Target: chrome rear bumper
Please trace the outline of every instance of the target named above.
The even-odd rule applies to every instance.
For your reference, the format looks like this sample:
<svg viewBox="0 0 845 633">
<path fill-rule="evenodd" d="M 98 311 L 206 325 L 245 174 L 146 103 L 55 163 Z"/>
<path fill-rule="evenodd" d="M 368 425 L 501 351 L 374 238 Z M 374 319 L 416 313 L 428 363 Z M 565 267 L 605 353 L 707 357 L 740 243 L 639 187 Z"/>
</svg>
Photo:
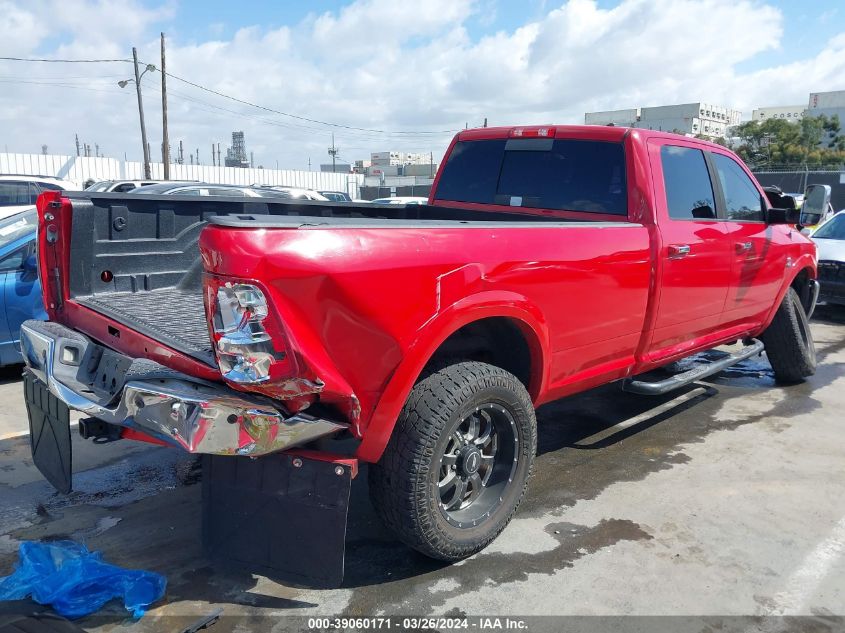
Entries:
<svg viewBox="0 0 845 633">
<path fill-rule="evenodd" d="M 291 415 L 281 412 L 269 400 L 240 393 L 218 384 L 201 381 L 145 360 L 131 359 L 115 352 L 60 324 L 27 320 L 21 327 L 21 350 L 28 369 L 47 386 L 50 393 L 73 409 L 108 423 L 140 431 L 192 453 L 258 456 L 298 446 L 348 428 L 346 424 L 300 413 Z"/>
</svg>

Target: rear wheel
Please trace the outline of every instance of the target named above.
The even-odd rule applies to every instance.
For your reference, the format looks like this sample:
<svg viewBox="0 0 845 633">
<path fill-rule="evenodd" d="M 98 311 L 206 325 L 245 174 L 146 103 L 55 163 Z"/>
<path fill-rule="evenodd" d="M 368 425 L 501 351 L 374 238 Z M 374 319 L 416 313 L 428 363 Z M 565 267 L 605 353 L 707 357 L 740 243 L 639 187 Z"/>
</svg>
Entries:
<svg viewBox="0 0 845 633">
<path fill-rule="evenodd" d="M 776 379 L 781 382 L 798 382 L 815 373 L 816 367 L 816 353 L 807 317 L 804 308 L 796 291 L 791 287 L 787 292 L 770 325 L 760 337 L 765 346 L 767 356 L 775 374 Z"/>
<path fill-rule="evenodd" d="M 385 523 L 403 542 L 429 556 L 444 560 L 457 560 L 480 551 L 500 533 L 510 520 L 524 495 L 536 450 L 536 419 L 529 395 L 517 378 L 503 369 L 479 362 L 459 362 L 430 373 L 415 386 L 401 413 L 382 459 L 369 470 L 370 491 L 375 508 Z"/>
</svg>

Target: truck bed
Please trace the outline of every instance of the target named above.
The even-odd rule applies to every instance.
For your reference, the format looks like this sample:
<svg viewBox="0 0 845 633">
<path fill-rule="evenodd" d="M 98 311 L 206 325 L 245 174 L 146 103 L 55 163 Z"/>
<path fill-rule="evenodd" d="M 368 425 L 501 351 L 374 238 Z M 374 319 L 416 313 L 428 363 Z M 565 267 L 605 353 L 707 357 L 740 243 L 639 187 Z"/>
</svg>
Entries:
<svg viewBox="0 0 845 633">
<path fill-rule="evenodd" d="M 105 293 L 77 299 L 78 303 L 107 316 L 127 326 L 210 365 L 215 365 L 205 314 L 201 289 L 163 288 L 147 292 L 140 296 L 136 293 Z"/>
<path fill-rule="evenodd" d="M 70 299 L 210 366 L 216 366 L 208 333 L 203 304 L 202 281 L 203 268 L 197 244 L 201 231 L 210 220 L 230 227 L 257 228 L 267 227 L 304 228 L 316 226 L 404 228 L 507 224 L 572 223 L 557 217 L 546 217 L 517 212 L 511 213 L 476 211 L 421 205 L 375 205 L 363 203 L 337 203 L 259 198 L 234 199 L 221 197 L 165 196 L 77 192 L 67 192 L 73 209 L 70 261 Z"/>
</svg>

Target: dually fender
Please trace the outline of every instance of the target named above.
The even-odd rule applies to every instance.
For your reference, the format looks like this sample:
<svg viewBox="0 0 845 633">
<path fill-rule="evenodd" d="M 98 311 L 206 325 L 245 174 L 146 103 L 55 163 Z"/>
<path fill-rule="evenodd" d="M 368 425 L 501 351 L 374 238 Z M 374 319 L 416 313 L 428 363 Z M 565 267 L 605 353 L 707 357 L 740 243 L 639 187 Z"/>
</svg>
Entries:
<svg viewBox="0 0 845 633">
<path fill-rule="evenodd" d="M 531 357 L 531 379 L 528 390 L 535 403 L 547 387 L 550 357 L 548 327 L 543 313 L 523 295 L 508 291 L 484 291 L 461 299 L 444 310 L 440 311 L 420 328 L 416 340 L 409 346 L 407 354 L 395 371 L 382 394 L 365 430 L 356 454 L 358 458 L 371 463 L 379 460 L 388 442 L 398 416 L 413 387 L 426 365 L 443 343 L 455 332 L 466 325 L 487 318 L 502 317 L 511 319 L 520 330 L 528 343 Z"/>
</svg>

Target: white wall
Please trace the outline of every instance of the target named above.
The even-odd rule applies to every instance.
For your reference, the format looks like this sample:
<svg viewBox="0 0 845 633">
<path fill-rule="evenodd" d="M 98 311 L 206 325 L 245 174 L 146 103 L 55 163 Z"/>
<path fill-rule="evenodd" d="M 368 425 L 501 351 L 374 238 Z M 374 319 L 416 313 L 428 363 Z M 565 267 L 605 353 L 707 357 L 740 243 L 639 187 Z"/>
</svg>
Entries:
<svg viewBox="0 0 845 633">
<path fill-rule="evenodd" d="M 172 164 L 170 170 L 171 180 L 196 180 L 205 182 L 246 185 L 259 184 L 280 185 L 314 189 L 344 191 L 356 199 L 364 175 L 287 170 L 257 169 L 246 169 L 200 165 L 184 165 Z M 121 161 L 110 158 L 91 158 L 55 155 L 0 153 L 0 174 L 17 174 L 54 176 L 68 180 L 80 187 L 87 179 L 102 180 L 127 179 L 143 179 L 143 164 L 139 162 Z M 151 163 L 151 174 L 153 179 L 163 179 L 163 163 Z"/>
</svg>

